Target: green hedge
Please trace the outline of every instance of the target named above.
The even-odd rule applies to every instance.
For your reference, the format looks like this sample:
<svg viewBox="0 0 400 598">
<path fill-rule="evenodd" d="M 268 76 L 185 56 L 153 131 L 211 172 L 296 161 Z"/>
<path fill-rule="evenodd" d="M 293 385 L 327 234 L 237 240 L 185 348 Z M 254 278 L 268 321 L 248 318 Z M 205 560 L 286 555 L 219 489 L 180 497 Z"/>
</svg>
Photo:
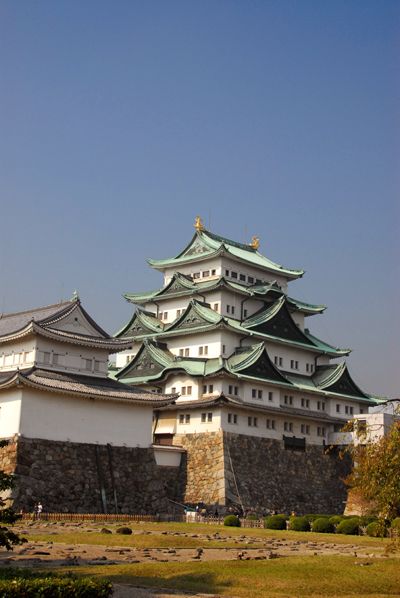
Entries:
<svg viewBox="0 0 400 598">
<path fill-rule="evenodd" d="M 112 594 L 112 584 L 109 582 L 71 576 L 57 576 L 49 574 L 39 573 L 34 573 L 28 570 L 18 570 L 8 568 L 0 571 L 0 594 L 1 598 L 109 598 Z"/>
<path fill-rule="evenodd" d="M 310 531 L 310 523 L 306 517 L 304 517 L 292 516 L 289 521 L 289 529 L 295 531 Z"/>
<path fill-rule="evenodd" d="M 329 521 L 331 520 L 326 517 L 322 517 L 324 518 L 318 518 L 313 521 L 311 525 L 311 529 L 313 532 L 322 533 L 332 533 L 336 530 L 334 524 Z"/>
<path fill-rule="evenodd" d="M 268 517 L 265 518 L 264 523 L 264 527 L 268 529 L 281 530 L 285 530 L 286 528 L 286 520 L 289 518 L 285 515 L 283 514 L 280 514 L 276 515 L 272 515 Z"/>
<path fill-rule="evenodd" d="M 343 519 L 344 521 L 344 516 L 340 515 L 334 515 L 329 518 L 329 522 L 335 526 L 339 524 Z"/>
<path fill-rule="evenodd" d="M 349 535 L 359 535 L 359 517 L 356 518 L 344 519 L 337 525 L 336 529 L 336 533 L 344 534 Z"/>
<path fill-rule="evenodd" d="M 225 517 L 224 522 L 224 526 L 238 527 L 242 526 L 241 525 L 239 518 L 235 515 L 229 515 Z"/>
</svg>

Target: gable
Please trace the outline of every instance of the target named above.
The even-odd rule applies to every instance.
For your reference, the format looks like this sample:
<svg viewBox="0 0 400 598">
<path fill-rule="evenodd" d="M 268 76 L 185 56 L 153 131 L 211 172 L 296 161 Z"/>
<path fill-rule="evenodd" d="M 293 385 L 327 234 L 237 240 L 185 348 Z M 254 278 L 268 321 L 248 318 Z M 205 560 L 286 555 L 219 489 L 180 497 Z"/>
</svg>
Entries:
<svg viewBox="0 0 400 598">
<path fill-rule="evenodd" d="M 43 325 L 44 327 L 62 331 L 71 332 L 71 333 L 97 337 L 105 335 L 99 335 L 99 328 L 96 328 L 88 319 L 78 306 L 73 311 L 64 317 L 57 321 L 51 322 Z"/>
<path fill-rule="evenodd" d="M 254 326 L 252 326 L 252 330 L 265 334 L 292 341 L 310 345 L 311 346 L 315 346 L 302 332 L 293 320 L 285 303 L 277 314 L 270 319 Z"/>
<path fill-rule="evenodd" d="M 136 377 L 140 378 L 145 377 L 153 377 L 160 373 L 164 370 L 164 366 L 160 365 L 150 354 L 147 348 L 144 348 L 142 352 L 136 356 L 130 364 L 124 370 L 120 377 L 117 373 L 117 378 L 122 381 L 126 378 L 132 378 Z"/>
<path fill-rule="evenodd" d="M 341 377 L 335 382 L 332 385 L 324 387 L 324 390 L 337 393 L 342 394 L 353 396 L 359 398 L 368 398 L 354 382 L 346 368 L 343 373 Z"/>
<path fill-rule="evenodd" d="M 280 374 L 272 363 L 265 349 L 261 354 L 258 360 L 248 367 L 240 370 L 240 374 L 252 377 L 260 378 L 268 380 L 274 380 L 280 382 L 291 383 Z"/>
<path fill-rule="evenodd" d="M 156 326 L 152 328 L 144 323 L 143 319 L 136 313 L 124 331 L 118 336 L 121 338 L 130 338 L 143 335 L 152 334 L 156 332 L 162 330 L 161 324 L 158 331 Z M 156 320 L 155 315 L 154 318 Z"/>
</svg>

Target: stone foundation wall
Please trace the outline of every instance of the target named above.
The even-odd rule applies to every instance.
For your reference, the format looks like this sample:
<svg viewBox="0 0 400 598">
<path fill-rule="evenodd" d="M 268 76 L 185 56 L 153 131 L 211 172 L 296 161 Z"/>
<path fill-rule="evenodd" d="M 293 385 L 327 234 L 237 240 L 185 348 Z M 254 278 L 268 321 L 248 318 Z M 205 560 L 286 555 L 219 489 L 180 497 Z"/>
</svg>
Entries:
<svg viewBox="0 0 400 598">
<path fill-rule="evenodd" d="M 17 457 L 17 443 L 15 438 L 9 440 L 7 445 L 0 449 L 0 470 L 5 472 L 6 474 L 10 474 L 14 473 L 16 467 Z"/>
<path fill-rule="evenodd" d="M 168 498 L 178 502 L 192 503 L 203 502 L 210 505 L 242 504 L 246 510 L 290 512 L 343 513 L 347 494 L 343 479 L 349 471 L 349 462 L 341 460 L 334 452 L 326 454 L 322 446 L 307 446 L 305 452 L 284 449 L 282 441 L 219 432 L 175 436 L 174 444 L 183 446 L 186 450 L 180 468 L 157 466 L 152 449 L 147 449 L 49 441 L 17 437 L 0 451 L 0 469 L 16 474 L 16 487 L 13 492 L 14 508 L 29 510 L 40 500 L 46 510 L 53 511 L 99 513 L 104 512 L 114 513 L 117 502 L 119 513 L 167 513 L 175 508 Z"/>
<path fill-rule="evenodd" d="M 173 444 L 182 446 L 187 450 L 186 456 L 182 461 L 179 486 L 182 493 L 183 502 L 188 503 L 203 502 L 207 504 L 225 504 L 225 486 L 224 463 L 223 432 L 219 431 L 199 434 L 175 435 Z"/>
<path fill-rule="evenodd" d="M 152 449 L 107 446 L 79 443 L 60 442 L 20 437 L 13 441 L 4 449 L 0 449 L 0 467 L 16 473 L 16 486 L 13 492 L 13 504 L 15 509 L 31 510 L 35 502 L 42 501 L 45 510 L 52 511 L 98 513 L 105 512 L 114 513 L 118 506 L 118 512 L 127 513 L 146 513 L 169 512 L 173 508 L 167 498 L 176 498 L 175 494 L 179 493 L 177 481 L 179 477 L 177 468 L 157 466 Z"/>
<path fill-rule="evenodd" d="M 322 446 L 309 445 L 304 452 L 284 449 L 282 441 L 234 434 L 224 433 L 226 496 L 227 502 L 243 503 L 245 509 L 270 510 L 287 513 L 294 511 L 299 514 L 314 513 L 342 513 L 344 509 L 347 493 L 343 480 L 349 472 L 349 461 L 340 459 L 336 453 L 332 452 L 326 454 Z M 241 501 L 237 498 L 239 492 Z"/>
</svg>

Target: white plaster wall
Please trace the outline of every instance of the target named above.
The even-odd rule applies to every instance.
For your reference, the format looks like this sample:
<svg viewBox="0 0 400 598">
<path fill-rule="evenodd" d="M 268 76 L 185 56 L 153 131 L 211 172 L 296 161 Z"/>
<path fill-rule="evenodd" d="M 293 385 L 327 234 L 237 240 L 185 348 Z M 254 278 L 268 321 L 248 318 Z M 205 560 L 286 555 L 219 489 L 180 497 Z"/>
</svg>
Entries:
<svg viewBox="0 0 400 598">
<path fill-rule="evenodd" d="M 269 282 L 276 281 L 284 291 L 287 289 L 287 279 L 283 276 L 276 273 L 270 273 L 260 268 L 249 266 L 243 263 L 236 261 L 229 257 L 222 257 L 222 274 L 227 277 L 228 280 L 233 280 L 239 282 L 244 282 L 240 280 L 240 274 L 246 275 L 246 281 L 248 276 L 251 276 L 255 279 L 259 279 L 263 282 Z M 238 273 L 238 277 L 236 280 L 230 276 L 232 275 L 226 276 L 226 270 L 233 271 Z"/>
<path fill-rule="evenodd" d="M 324 440 L 327 441 L 329 432 L 332 428 L 331 424 L 322 423 L 317 420 L 304 420 L 290 415 L 284 416 L 285 415 L 268 414 L 225 408 L 222 414 L 221 421 L 222 429 L 230 432 L 252 436 L 282 440 L 283 435 L 288 436 L 295 436 L 298 438 L 306 438 L 306 443 L 322 445 Z M 228 413 L 237 414 L 237 424 L 228 423 Z M 284 430 L 284 421 L 293 423 L 293 432 L 288 432 Z M 310 429 L 310 434 L 301 433 L 301 424 L 309 425 Z M 248 417 L 257 418 L 257 426 L 248 426 Z M 267 419 L 275 420 L 275 430 L 267 428 Z M 326 437 L 317 435 L 318 427 L 325 427 Z"/>
<path fill-rule="evenodd" d="M 0 345 L 0 371 L 12 371 L 18 369 L 24 369 L 32 367 L 35 361 L 36 341 L 35 337 L 29 336 L 18 341 Z"/>
<path fill-rule="evenodd" d="M 32 389 L 23 388 L 22 393 L 22 402 L 20 432 L 26 437 L 52 440 L 104 444 L 109 443 L 117 446 L 146 447 L 150 446 L 152 442 L 152 407 L 138 406 L 109 401 L 82 399 L 49 392 L 42 393 Z"/>
<path fill-rule="evenodd" d="M 361 420 L 366 422 L 367 430 L 366 439 L 359 438 L 359 441 L 364 443 L 365 441 L 370 442 L 370 441 L 374 442 L 379 440 L 388 433 L 395 420 L 395 416 L 393 414 L 385 413 L 372 413 L 368 414 L 355 415 L 355 420 Z M 357 441 L 357 434 L 353 434 L 353 438 Z"/>
<path fill-rule="evenodd" d="M 368 406 L 362 402 L 360 402 L 355 399 L 346 399 L 337 397 L 330 397 L 327 403 L 328 414 L 336 418 L 343 420 L 344 423 L 352 419 L 353 415 L 357 415 L 363 412 L 365 416 L 368 411 Z M 349 413 L 346 413 L 346 407 L 353 407 L 353 414 Z M 340 412 L 337 411 L 337 405 L 341 406 L 340 407 Z"/>
<path fill-rule="evenodd" d="M 219 430 L 221 426 L 221 411 L 216 409 L 205 408 L 197 410 L 190 409 L 186 411 L 182 405 L 177 415 L 176 428 L 176 434 L 189 434 L 207 432 L 215 432 Z M 201 413 L 212 413 L 212 422 L 201 422 Z M 179 414 L 190 415 L 190 423 L 179 423 Z"/>
<path fill-rule="evenodd" d="M 195 280 L 201 281 L 202 280 L 210 280 L 217 278 L 221 275 L 221 258 L 214 258 L 194 263 L 183 265 L 179 265 L 178 268 L 179 273 L 186 275 L 193 276 L 194 273 L 200 273 L 200 278 Z M 167 268 L 164 273 L 164 287 L 170 281 L 176 271 L 176 268 Z M 202 274 L 208 270 L 210 273 L 209 277 Z M 215 275 L 211 275 L 211 271 L 214 269 L 217 271 Z M 201 257 L 201 254 L 198 255 Z"/>
<path fill-rule="evenodd" d="M 0 438 L 8 438 L 20 432 L 21 401 L 21 390 L 17 389 L 11 389 L 6 391 L 5 390 L 0 393 Z"/>
<path fill-rule="evenodd" d="M 171 388 L 176 388 L 176 392 L 180 393 L 183 386 L 187 388 L 188 386 L 192 386 L 192 391 L 190 395 L 183 395 L 180 399 L 187 400 L 196 399 L 200 398 L 201 394 L 202 386 L 199 387 L 199 379 L 193 378 L 183 374 L 179 375 L 173 375 L 168 378 L 165 384 L 165 392 L 169 393 L 173 392 Z"/>
<path fill-rule="evenodd" d="M 289 373 L 307 375 L 312 376 L 315 370 L 307 372 L 306 364 L 312 365 L 315 369 L 315 358 L 316 354 L 306 349 L 302 349 L 295 347 L 288 346 L 269 340 L 265 342 L 268 354 L 272 362 L 275 363 L 274 360 L 275 356 L 282 358 L 282 365 L 276 366 L 280 369 Z M 243 340 L 243 346 L 253 345 L 262 340 L 254 336 L 250 336 Z M 291 368 L 291 360 L 298 361 L 298 369 Z M 320 359 L 318 359 L 318 363 L 320 363 Z"/>
<path fill-rule="evenodd" d="M 100 349 L 69 344 L 41 337 L 37 337 L 36 358 L 36 365 L 48 369 L 52 369 L 60 371 L 68 371 L 81 374 L 104 377 L 107 373 L 108 361 L 108 350 Z M 92 360 L 92 365 L 90 370 L 86 369 L 85 364 L 86 359 Z M 50 353 L 50 362 L 46 363 L 44 353 Z M 59 363 L 54 363 L 54 354 L 59 356 L 57 359 Z M 95 361 L 99 362 L 96 371 L 95 367 Z"/>
<path fill-rule="evenodd" d="M 175 467 L 179 467 L 181 460 L 182 452 L 175 449 L 175 447 L 168 447 L 154 446 L 154 454 L 157 465 L 162 466 Z"/>
<path fill-rule="evenodd" d="M 189 349 L 189 357 L 205 357 L 210 358 L 219 357 L 221 354 L 221 331 L 216 330 L 211 332 L 207 332 L 202 334 L 190 335 L 183 335 L 179 337 L 164 338 L 167 342 L 169 350 L 175 355 L 179 356 L 179 349 Z M 207 355 L 199 355 L 199 346 L 200 347 L 208 346 L 208 351 Z"/>
</svg>

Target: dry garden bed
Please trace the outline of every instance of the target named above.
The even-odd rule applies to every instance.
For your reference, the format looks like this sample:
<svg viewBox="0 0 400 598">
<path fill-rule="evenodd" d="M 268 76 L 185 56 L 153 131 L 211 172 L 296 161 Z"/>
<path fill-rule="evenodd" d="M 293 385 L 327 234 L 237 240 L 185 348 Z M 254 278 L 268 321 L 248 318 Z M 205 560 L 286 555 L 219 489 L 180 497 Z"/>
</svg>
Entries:
<svg viewBox="0 0 400 598">
<path fill-rule="evenodd" d="M 0 552 L 0 568 L 13 567 L 60 572 L 72 571 L 80 576 L 111 580 L 117 587 L 117 596 L 138 596 L 144 592 L 144 588 L 164 588 L 164 593 L 171 590 L 242 597 L 287 596 L 399 596 L 400 580 L 400 561 L 396 556 L 386 557 L 385 552 L 389 539 L 281 530 L 236 528 L 213 525 L 173 523 L 138 523 L 123 525 L 133 533 L 116 533 L 121 524 L 21 522 L 13 528 L 28 540 L 23 545 L 15 547 L 13 552 Z"/>
</svg>

